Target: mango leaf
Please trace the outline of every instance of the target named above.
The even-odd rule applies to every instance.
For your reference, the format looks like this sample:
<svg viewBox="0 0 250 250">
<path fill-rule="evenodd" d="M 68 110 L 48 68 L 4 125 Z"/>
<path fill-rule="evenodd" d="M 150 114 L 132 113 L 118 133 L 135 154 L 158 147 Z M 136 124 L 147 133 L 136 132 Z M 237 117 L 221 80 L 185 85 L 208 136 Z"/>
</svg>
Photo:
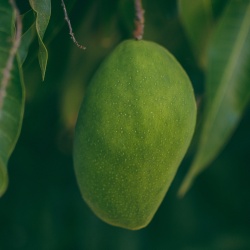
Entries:
<svg viewBox="0 0 250 250">
<path fill-rule="evenodd" d="M 227 7 L 220 21 L 216 30 L 209 50 L 208 61 L 208 67 L 206 88 L 206 99 L 203 123 L 197 152 L 191 167 L 180 188 L 179 194 L 183 196 L 189 188 L 196 176 L 201 172 L 213 161 L 223 148 L 236 128 L 250 99 L 250 1 L 242 1 L 232 0 Z"/>
<path fill-rule="evenodd" d="M 199 63 L 202 68 L 206 67 L 206 51 L 209 38 L 213 25 L 213 17 L 212 4 L 212 0 L 179 0 L 178 3 L 179 15 L 186 33 L 188 37 L 195 56 Z"/>
<path fill-rule="evenodd" d="M 43 38 L 49 22 L 51 14 L 51 1 L 49 0 L 29 0 L 31 6 L 34 11 L 35 11 L 36 15 L 36 29 L 38 37 L 39 47 L 38 57 L 43 79 L 45 78 L 45 75 L 48 58 L 48 52 L 44 43 L 43 42 Z"/>
<path fill-rule="evenodd" d="M 30 10 L 22 16 L 23 32 L 21 39 L 21 43 L 18 50 L 18 54 L 20 59 L 21 64 L 23 64 L 28 54 L 29 47 L 31 43 L 35 37 L 36 32 L 35 25 L 34 14 L 32 10 Z"/>
<path fill-rule="evenodd" d="M 2 196 L 6 189 L 8 184 L 7 164 L 10 156 L 16 144 L 20 131 L 23 117 L 24 107 L 24 88 L 22 78 L 22 71 L 19 65 L 20 65 L 15 55 L 12 56 L 13 60 L 10 59 L 13 52 L 15 35 L 14 34 L 14 30 L 15 16 L 10 4 L 7 0 L 5 0 L 0 2 L 0 24 L 1 22 L 0 31 L 0 196 Z"/>
</svg>

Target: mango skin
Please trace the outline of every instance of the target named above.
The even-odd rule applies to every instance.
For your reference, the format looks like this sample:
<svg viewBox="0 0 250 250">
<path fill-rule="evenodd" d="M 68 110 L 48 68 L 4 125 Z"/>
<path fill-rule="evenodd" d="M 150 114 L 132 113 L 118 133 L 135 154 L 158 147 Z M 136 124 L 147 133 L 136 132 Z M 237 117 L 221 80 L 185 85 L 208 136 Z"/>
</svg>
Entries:
<svg viewBox="0 0 250 250">
<path fill-rule="evenodd" d="M 87 93 L 81 107 L 76 125 L 73 154 L 75 171 L 79 187 L 84 200 L 98 217 L 109 224 L 127 229 L 136 230 L 147 226 L 155 214 L 163 199 L 189 146 L 195 128 L 196 118 L 196 105 L 192 86 L 188 77 L 178 62 L 166 49 L 155 43 L 146 41 L 127 40 L 118 45 L 108 58 L 103 62 L 95 74 L 87 89 Z"/>
</svg>

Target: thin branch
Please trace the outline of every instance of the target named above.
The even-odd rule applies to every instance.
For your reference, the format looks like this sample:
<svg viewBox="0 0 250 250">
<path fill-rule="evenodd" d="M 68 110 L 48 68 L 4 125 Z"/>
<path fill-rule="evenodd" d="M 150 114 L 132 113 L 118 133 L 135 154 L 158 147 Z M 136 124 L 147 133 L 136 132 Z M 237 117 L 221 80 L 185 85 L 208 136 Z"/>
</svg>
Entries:
<svg viewBox="0 0 250 250">
<path fill-rule="evenodd" d="M 86 48 L 86 47 L 80 44 L 79 44 L 74 35 L 70 20 L 68 16 L 65 4 L 63 0 L 61 0 L 61 2 L 63 9 L 64 13 L 64 17 L 68 25 L 69 29 L 69 34 L 71 37 L 71 38 L 78 48 L 85 50 Z"/>
<path fill-rule="evenodd" d="M 13 66 L 14 59 L 17 52 L 18 48 L 20 44 L 22 31 L 22 23 L 20 13 L 15 2 L 15 0 L 9 0 L 9 2 L 13 9 L 15 14 L 16 22 L 16 35 L 14 39 L 13 40 L 13 44 L 10 50 L 8 59 L 5 67 L 3 70 L 3 76 L 0 88 L 0 110 L 1 110 L 3 105 L 4 99 L 6 95 L 6 91 L 11 77 L 11 73 Z"/>
<path fill-rule="evenodd" d="M 143 38 L 144 28 L 144 14 L 145 12 L 142 6 L 142 0 L 135 0 L 135 9 L 136 13 L 135 20 L 135 29 L 133 33 L 135 39 L 140 40 Z"/>
</svg>

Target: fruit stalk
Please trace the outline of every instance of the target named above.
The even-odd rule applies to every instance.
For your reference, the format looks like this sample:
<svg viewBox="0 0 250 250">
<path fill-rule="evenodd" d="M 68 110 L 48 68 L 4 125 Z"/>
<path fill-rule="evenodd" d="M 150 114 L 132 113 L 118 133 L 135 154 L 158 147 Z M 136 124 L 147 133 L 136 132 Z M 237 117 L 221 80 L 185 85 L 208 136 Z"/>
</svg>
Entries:
<svg viewBox="0 0 250 250">
<path fill-rule="evenodd" d="M 137 40 L 141 40 L 143 38 L 144 28 L 144 14 L 145 12 L 142 6 L 142 1 L 140 0 L 135 0 L 135 9 L 136 13 L 135 20 L 135 29 L 133 33 L 135 39 Z"/>
</svg>

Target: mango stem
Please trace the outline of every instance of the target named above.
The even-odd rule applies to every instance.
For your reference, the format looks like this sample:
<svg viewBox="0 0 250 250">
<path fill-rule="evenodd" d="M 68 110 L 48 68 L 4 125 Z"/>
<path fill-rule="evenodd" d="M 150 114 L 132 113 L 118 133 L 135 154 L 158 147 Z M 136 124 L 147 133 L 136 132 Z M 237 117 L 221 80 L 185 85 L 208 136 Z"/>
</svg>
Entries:
<svg viewBox="0 0 250 250">
<path fill-rule="evenodd" d="M 142 1 L 140 0 L 135 0 L 135 9 L 136 13 L 135 20 L 135 29 L 133 33 L 134 38 L 137 40 L 141 40 L 143 38 L 144 28 L 144 14 L 145 12 L 142 6 Z"/>
</svg>

